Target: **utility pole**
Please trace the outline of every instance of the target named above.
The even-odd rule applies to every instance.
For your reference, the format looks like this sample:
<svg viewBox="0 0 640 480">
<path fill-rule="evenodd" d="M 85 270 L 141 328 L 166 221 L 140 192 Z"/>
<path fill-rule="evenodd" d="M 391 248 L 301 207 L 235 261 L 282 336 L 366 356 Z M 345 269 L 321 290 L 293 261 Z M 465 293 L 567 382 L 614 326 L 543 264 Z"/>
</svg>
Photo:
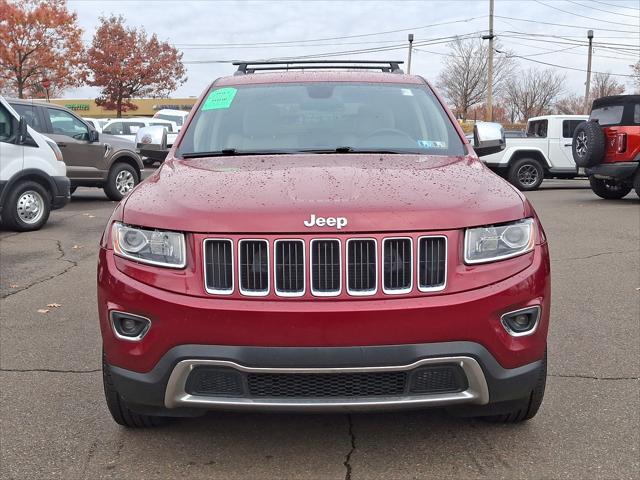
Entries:
<svg viewBox="0 0 640 480">
<path fill-rule="evenodd" d="M 591 76 L 592 54 L 592 45 L 594 33 L 593 30 L 588 30 L 587 35 L 589 43 L 588 52 L 588 58 L 587 75 L 585 87 L 584 106 L 584 113 L 587 114 L 589 110 L 589 104 L 590 84 Z"/>
<path fill-rule="evenodd" d="M 494 46 L 494 32 L 493 28 L 494 12 L 494 0 L 490 0 L 489 27 L 489 34 L 482 37 L 484 40 L 489 39 L 488 67 L 487 80 L 487 100 L 485 120 L 491 122 L 493 119 L 493 68 Z"/>
<path fill-rule="evenodd" d="M 408 52 L 407 73 L 409 74 L 411 73 L 411 69 L 412 49 L 413 41 L 414 37 L 413 34 L 408 34 L 409 47 Z"/>
</svg>

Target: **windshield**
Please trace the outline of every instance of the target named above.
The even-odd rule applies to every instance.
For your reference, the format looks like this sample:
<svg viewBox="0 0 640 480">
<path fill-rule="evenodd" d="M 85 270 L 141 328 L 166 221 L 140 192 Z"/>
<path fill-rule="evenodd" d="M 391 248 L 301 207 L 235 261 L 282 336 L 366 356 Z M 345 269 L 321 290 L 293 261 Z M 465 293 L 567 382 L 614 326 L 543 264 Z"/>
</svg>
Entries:
<svg viewBox="0 0 640 480">
<path fill-rule="evenodd" d="M 419 85 L 346 83 L 287 83 L 279 84 L 212 88 L 199 108 L 188 128 L 177 153 L 188 156 L 200 153 L 226 151 L 256 153 L 314 151 L 321 152 L 344 151 L 381 151 L 438 155 L 465 155 L 463 143 L 441 105 L 429 89 Z"/>
</svg>

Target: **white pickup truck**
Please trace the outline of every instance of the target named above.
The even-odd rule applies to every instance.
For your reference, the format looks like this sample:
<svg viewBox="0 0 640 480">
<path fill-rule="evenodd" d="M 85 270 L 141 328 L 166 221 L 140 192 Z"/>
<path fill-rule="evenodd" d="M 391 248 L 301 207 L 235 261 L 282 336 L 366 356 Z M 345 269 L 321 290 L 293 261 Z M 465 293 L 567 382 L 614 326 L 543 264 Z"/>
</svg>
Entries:
<svg viewBox="0 0 640 480">
<path fill-rule="evenodd" d="M 578 175 L 578 168 L 573 160 L 572 151 L 572 140 L 574 131 L 578 124 L 588 119 L 587 115 L 548 115 L 529 119 L 527 123 L 526 137 L 518 138 L 506 138 L 506 148 L 498 153 L 482 157 L 486 165 L 497 173 L 504 177 L 520 190 L 526 191 L 538 189 L 544 178 L 572 178 Z"/>
</svg>

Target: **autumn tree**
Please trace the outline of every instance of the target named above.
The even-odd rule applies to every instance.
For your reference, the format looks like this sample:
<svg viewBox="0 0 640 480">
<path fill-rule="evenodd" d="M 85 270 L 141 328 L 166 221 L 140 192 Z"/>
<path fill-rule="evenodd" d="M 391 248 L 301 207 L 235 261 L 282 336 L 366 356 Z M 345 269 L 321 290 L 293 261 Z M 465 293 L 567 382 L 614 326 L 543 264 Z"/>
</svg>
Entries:
<svg viewBox="0 0 640 480">
<path fill-rule="evenodd" d="M 121 117 L 122 113 L 137 108 L 129 99 L 137 97 L 160 97 L 167 96 L 186 80 L 185 69 L 182 63 L 182 53 L 167 43 L 159 41 L 155 34 L 148 37 L 144 29 L 138 29 L 126 26 L 123 16 L 112 16 L 108 18 L 101 18 L 101 24 L 94 35 L 91 47 L 87 51 L 86 65 L 90 72 L 89 85 L 100 87 L 101 91 L 96 103 L 108 109 L 116 109 L 117 117 Z"/>
<path fill-rule="evenodd" d="M 81 66 L 83 48 L 82 41 L 82 30 L 78 27 L 76 14 L 69 11 L 64 0 L 20 0 L 16 1 L 0 0 L 0 84 L 4 89 L 12 92 L 21 98 L 42 88 L 43 82 L 56 91 L 61 91 L 66 88 L 79 85 L 82 81 Z"/>
<path fill-rule="evenodd" d="M 503 99 L 517 114 L 518 118 L 523 120 L 551 112 L 555 101 L 562 91 L 565 78 L 564 75 L 557 73 L 550 69 L 545 70 L 532 68 L 528 70 L 519 72 L 518 74 L 510 78 L 505 84 Z"/>
<path fill-rule="evenodd" d="M 488 68 L 488 44 L 484 43 L 479 39 L 456 39 L 449 48 L 449 54 L 445 58 L 443 68 L 437 80 L 438 87 L 453 107 L 456 116 L 467 119 L 470 108 L 486 101 L 488 80 L 487 74 Z M 507 55 L 494 57 L 493 93 L 498 96 L 506 80 L 510 75 L 514 65 L 514 60 Z M 496 45 L 497 50 L 500 45 Z"/>
<path fill-rule="evenodd" d="M 608 72 L 599 72 L 594 74 L 590 90 L 590 98 L 595 99 L 607 96 L 618 95 L 624 93 L 625 89 L 624 85 L 619 82 Z"/>
</svg>

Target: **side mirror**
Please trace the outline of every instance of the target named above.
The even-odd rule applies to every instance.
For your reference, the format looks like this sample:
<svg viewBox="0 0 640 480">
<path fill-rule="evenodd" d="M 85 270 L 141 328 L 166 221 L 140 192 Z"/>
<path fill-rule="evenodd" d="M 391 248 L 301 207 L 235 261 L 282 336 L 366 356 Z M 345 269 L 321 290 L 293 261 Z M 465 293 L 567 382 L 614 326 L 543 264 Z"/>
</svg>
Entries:
<svg viewBox="0 0 640 480">
<path fill-rule="evenodd" d="M 136 149 L 140 155 L 154 161 L 164 161 L 168 153 L 167 142 L 167 129 L 162 126 L 150 126 L 146 127 L 142 127 L 137 131 L 135 139 Z"/>
<path fill-rule="evenodd" d="M 503 127 L 499 123 L 485 122 L 479 122 L 474 125 L 474 141 L 473 146 L 476 154 L 480 157 L 500 152 L 505 148 L 506 144 Z"/>
<path fill-rule="evenodd" d="M 18 144 L 23 144 L 25 143 L 28 136 L 28 125 L 25 119 L 21 117 L 20 118 L 18 122 L 17 135 L 17 140 Z"/>
<path fill-rule="evenodd" d="M 98 142 L 99 140 L 99 134 L 96 130 L 90 129 L 89 130 L 88 137 L 88 141 L 91 143 Z"/>
</svg>

